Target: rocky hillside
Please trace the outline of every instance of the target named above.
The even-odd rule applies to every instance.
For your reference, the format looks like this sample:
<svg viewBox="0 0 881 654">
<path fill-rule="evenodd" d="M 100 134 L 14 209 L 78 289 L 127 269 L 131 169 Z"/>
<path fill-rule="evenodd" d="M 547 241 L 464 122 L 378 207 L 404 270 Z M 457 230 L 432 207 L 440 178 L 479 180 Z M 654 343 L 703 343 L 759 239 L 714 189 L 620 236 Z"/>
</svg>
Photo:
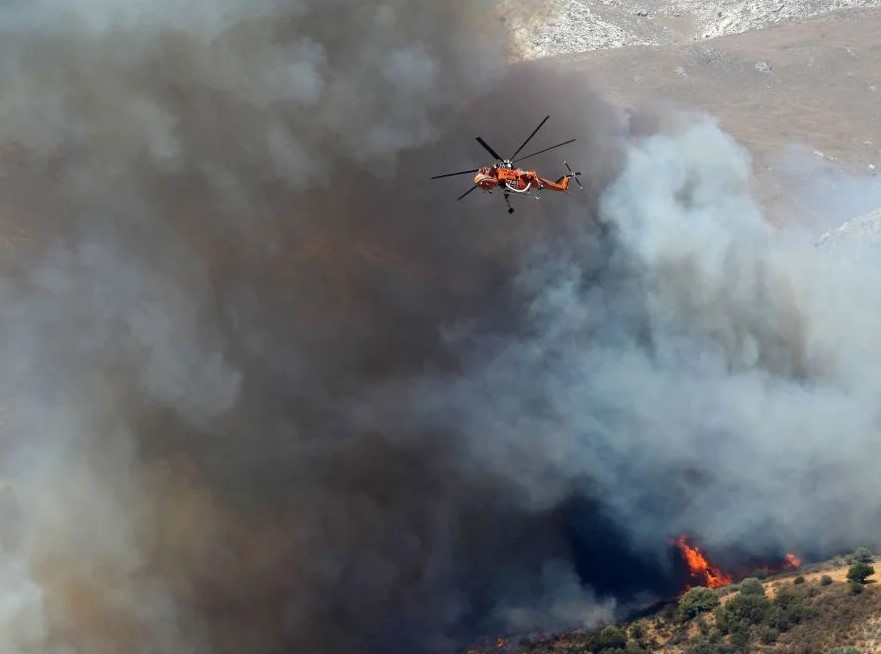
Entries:
<svg viewBox="0 0 881 654">
<path fill-rule="evenodd" d="M 513 37 L 514 56 L 526 59 L 637 45 L 652 46 L 683 43 L 757 30 L 782 23 L 839 10 L 881 7 L 881 0 L 656 0 L 541 0 L 501 0 L 496 8 L 499 17 Z"/>
</svg>

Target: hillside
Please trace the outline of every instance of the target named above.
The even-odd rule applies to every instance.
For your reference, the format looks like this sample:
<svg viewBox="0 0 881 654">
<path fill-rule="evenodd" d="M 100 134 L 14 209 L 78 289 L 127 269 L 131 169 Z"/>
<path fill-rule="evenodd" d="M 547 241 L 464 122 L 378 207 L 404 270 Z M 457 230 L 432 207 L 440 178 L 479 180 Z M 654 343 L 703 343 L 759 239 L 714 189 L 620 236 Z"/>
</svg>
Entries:
<svg viewBox="0 0 881 654">
<path fill-rule="evenodd" d="M 630 46 L 661 46 L 692 42 L 748 32 L 845 9 L 881 7 L 881 0 L 721 0 L 707 2 L 700 0 L 675 0 L 663 2 L 644 2 L 640 0 L 546 0 L 538 4 L 521 0 L 503 0 L 498 7 L 499 16 L 513 35 L 517 56 L 527 59 Z"/>
<path fill-rule="evenodd" d="M 676 601 L 665 604 L 656 612 L 619 625 L 609 625 L 598 631 L 519 637 L 503 637 L 469 650 L 469 654 L 639 654 L 651 653 L 674 654 L 734 654 L 740 652 L 765 652 L 769 654 L 867 654 L 881 651 L 881 589 L 871 577 L 862 584 L 848 581 L 848 572 L 859 558 L 873 567 L 873 558 L 861 557 L 859 549 L 855 554 L 804 567 L 801 571 L 767 577 L 759 584 L 755 578 L 714 590 L 697 588 Z"/>
</svg>

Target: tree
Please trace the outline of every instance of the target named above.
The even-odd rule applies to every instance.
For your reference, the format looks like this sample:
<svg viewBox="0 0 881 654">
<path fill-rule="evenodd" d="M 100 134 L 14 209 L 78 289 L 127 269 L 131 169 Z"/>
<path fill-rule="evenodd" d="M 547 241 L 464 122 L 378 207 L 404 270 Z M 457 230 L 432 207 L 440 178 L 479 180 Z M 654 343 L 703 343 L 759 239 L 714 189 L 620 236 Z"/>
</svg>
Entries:
<svg viewBox="0 0 881 654">
<path fill-rule="evenodd" d="M 867 577 L 873 575 L 875 571 L 873 566 L 861 562 L 855 564 L 848 570 L 847 577 L 848 580 L 862 584 L 866 582 Z"/>
<path fill-rule="evenodd" d="M 759 579 L 754 577 L 750 577 L 743 580 L 740 585 L 740 593 L 746 595 L 758 595 L 765 596 L 765 588 Z"/>
<path fill-rule="evenodd" d="M 869 563 L 873 561 L 873 556 L 872 551 L 865 547 L 859 547 L 853 552 L 852 558 L 855 562 L 862 563 Z"/>
<path fill-rule="evenodd" d="M 713 590 L 703 587 L 695 587 L 687 591 L 679 601 L 677 614 L 679 619 L 684 621 L 692 618 L 702 613 L 712 611 L 720 602 L 718 596 Z"/>
</svg>

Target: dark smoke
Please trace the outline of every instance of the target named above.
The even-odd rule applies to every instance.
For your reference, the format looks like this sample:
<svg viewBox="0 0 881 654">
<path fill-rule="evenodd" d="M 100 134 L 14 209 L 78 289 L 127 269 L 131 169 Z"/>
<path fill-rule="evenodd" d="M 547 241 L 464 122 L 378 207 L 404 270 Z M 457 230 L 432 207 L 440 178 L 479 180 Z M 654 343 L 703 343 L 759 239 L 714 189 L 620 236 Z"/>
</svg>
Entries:
<svg viewBox="0 0 881 654">
<path fill-rule="evenodd" d="M 2 24 L 0 76 L 0 241 L 0 359 L 4 367 L 3 471 L 10 485 L 2 526 L 4 608 L 0 645 L 9 653 L 445 652 L 479 634 L 595 625 L 644 597 L 671 589 L 666 542 L 677 529 L 693 530 L 709 542 L 755 549 L 848 543 L 868 533 L 876 481 L 860 453 L 878 426 L 870 401 L 878 375 L 863 354 L 878 335 L 876 313 L 844 292 L 873 273 L 840 267 L 769 232 L 749 196 L 747 159 L 714 127 L 690 117 L 627 120 L 591 94 L 581 78 L 543 66 L 506 68 L 487 25 L 466 13 L 469 3 L 223 1 L 77 4 L 44 1 L 11 4 Z M 534 160 L 550 177 L 562 173 L 562 155 L 584 172 L 585 192 L 524 202 L 509 217 L 496 194 L 454 202 L 469 180 L 428 182 L 429 176 L 484 162 L 475 134 L 511 152 L 547 112 L 553 114 L 535 147 L 577 136 L 576 147 Z"/>
</svg>

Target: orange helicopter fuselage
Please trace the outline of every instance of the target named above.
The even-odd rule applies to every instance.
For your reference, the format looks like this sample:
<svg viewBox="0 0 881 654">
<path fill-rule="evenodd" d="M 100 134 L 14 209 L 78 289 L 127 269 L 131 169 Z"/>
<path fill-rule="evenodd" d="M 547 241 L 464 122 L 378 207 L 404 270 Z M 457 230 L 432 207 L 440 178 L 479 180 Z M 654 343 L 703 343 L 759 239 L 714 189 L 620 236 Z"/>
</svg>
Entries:
<svg viewBox="0 0 881 654">
<path fill-rule="evenodd" d="M 489 166 L 480 168 L 474 178 L 474 184 L 484 191 L 491 192 L 493 188 L 500 187 L 504 190 L 518 193 L 527 193 L 533 191 L 548 190 L 560 192 L 567 192 L 571 177 L 563 176 L 557 182 L 541 177 L 535 170 L 524 170 L 520 168 L 510 168 L 503 166 Z"/>
</svg>

